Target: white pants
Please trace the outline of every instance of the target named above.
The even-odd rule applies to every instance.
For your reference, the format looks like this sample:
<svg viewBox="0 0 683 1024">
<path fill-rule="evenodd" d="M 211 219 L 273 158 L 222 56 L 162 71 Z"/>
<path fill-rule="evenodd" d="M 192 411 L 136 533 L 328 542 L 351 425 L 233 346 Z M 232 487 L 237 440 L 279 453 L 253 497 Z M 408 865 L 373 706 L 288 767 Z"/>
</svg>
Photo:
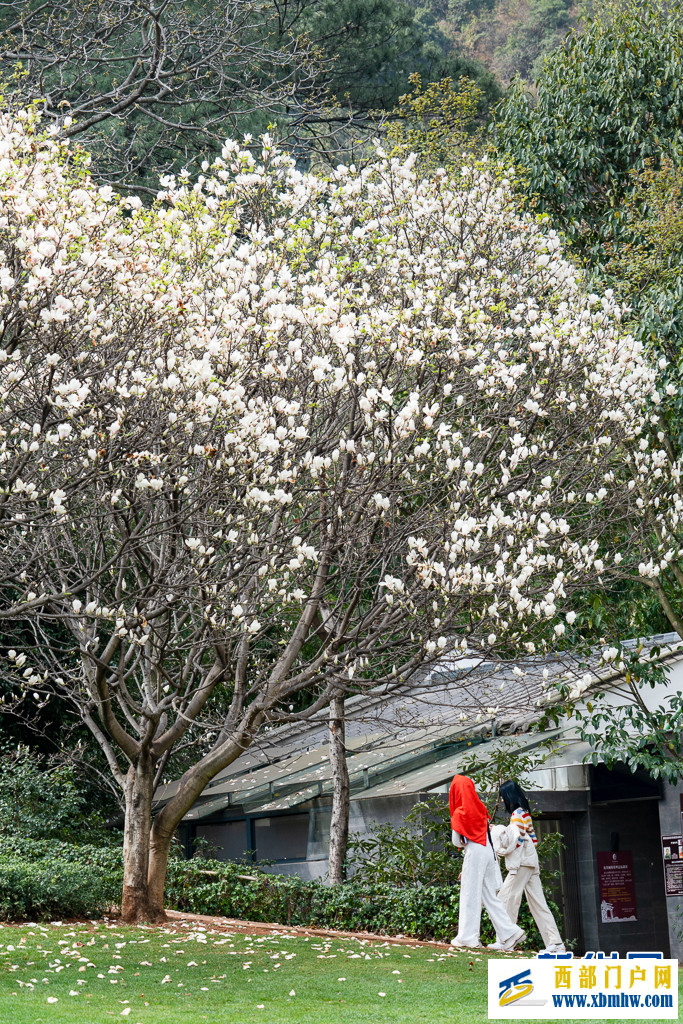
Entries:
<svg viewBox="0 0 683 1024">
<path fill-rule="evenodd" d="M 497 860 L 490 842 L 485 846 L 469 841 L 465 848 L 461 880 L 458 931 L 456 941 L 463 945 L 475 946 L 479 944 L 479 938 L 482 902 L 492 922 L 499 942 L 504 943 L 519 931 L 496 893 L 500 885 L 500 871 Z"/>
<path fill-rule="evenodd" d="M 533 867 L 520 867 L 513 873 L 508 873 L 498 895 L 511 919 L 516 922 L 518 916 L 522 895 L 526 895 L 529 908 L 540 932 L 546 947 L 563 943 L 553 916 L 547 904 L 538 871 Z"/>
</svg>

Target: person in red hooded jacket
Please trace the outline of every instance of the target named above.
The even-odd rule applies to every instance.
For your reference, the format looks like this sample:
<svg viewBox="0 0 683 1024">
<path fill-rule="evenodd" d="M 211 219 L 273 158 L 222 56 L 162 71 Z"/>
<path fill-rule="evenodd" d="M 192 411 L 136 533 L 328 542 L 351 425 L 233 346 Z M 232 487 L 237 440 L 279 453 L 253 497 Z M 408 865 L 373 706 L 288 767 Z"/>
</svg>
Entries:
<svg viewBox="0 0 683 1024">
<path fill-rule="evenodd" d="M 497 947 L 510 951 L 525 938 L 525 932 L 512 921 L 497 894 L 502 882 L 498 860 L 492 845 L 488 827 L 489 816 L 485 806 L 476 794 L 474 782 L 466 776 L 455 775 L 450 786 L 449 799 L 453 845 L 464 849 L 459 908 L 458 933 L 450 944 L 456 947 L 480 947 L 480 925 L 482 904 L 489 915 L 495 930 Z"/>
</svg>

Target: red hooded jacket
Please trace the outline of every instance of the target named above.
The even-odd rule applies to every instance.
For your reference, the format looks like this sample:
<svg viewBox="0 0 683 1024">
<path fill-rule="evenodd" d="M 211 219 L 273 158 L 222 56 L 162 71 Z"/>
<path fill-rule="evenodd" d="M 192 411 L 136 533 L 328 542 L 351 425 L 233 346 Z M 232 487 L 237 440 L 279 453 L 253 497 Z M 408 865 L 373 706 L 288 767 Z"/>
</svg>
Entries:
<svg viewBox="0 0 683 1024">
<path fill-rule="evenodd" d="M 474 783 L 469 777 L 461 775 L 455 775 L 450 786 L 449 799 L 452 829 L 469 840 L 481 845 L 487 846 L 487 828 L 489 816 L 488 811 L 476 793 Z"/>
</svg>

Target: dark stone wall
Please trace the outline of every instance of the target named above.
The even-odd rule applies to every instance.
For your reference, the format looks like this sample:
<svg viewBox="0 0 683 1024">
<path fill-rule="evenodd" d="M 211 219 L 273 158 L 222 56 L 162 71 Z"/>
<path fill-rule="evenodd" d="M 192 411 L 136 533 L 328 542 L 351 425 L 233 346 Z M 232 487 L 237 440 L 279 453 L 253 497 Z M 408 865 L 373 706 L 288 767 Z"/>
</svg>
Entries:
<svg viewBox="0 0 683 1024">
<path fill-rule="evenodd" d="M 575 954 L 582 955 L 587 949 L 595 951 L 601 949 L 598 931 L 598 914 L 599 900 L 597 894 L 597 860 L 591 832 L 590 812 L 586 811 L 575 817 L 575 835 L 577 872 L 583 931 L 583 945 L 574 950 Z"/>
<path fill-rule="evenodd" d="M 593 805 L 577 822 L 577 851 L 583 918 L 585 947 L 589 950 L 615 951 L 622 955 L 631 950 L 661 950 L 668 958 L 670 950 L 668 921 L 661 856 L 659 809 L 657 800 L 643 800 L 604 805 Z M 597 852 L 609 851 L 612 833 L 619 833 L 619 850 L 632 852 L 637 911 L 637 920 L 632 922 L 602 923 L 599 910 L 600 901 L 597 865 Z"/>
<path fill-rule="evenodd" d="M 664 791 L 664 798 L 659 804 L 659 821 L 661 834 L 677 835 L 683 833 L 680 802 L 681 784 L 675 786 L 666 785 Z M 683 897 L 677 896 L 665 897 L 669 927 L 669 937 L 671 949 L 671 956 L 683 962 Z"/>
</svg>

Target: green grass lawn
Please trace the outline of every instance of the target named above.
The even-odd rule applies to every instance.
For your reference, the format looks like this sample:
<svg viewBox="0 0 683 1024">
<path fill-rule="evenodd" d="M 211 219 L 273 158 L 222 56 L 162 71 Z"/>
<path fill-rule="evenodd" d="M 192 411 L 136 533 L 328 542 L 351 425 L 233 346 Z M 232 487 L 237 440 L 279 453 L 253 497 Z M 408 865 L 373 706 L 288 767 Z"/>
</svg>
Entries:
<svg viewBox="0 0 683 1024">
<path fill-rule="evenodd" d="M 220 932 L 177 923 L 162 929 L 120 927 L 107 923 L 0 926 L 0 1023 L 12 1024 L 102 1024 L 111 1020 L 135 1024 L 219 1024 L 338 1024 L 414 1024 L 473 1024 L 486 1020 L 486 957 L 394 943 L 370 943 L 358 940 L 293 936 L 283 930 L 264 937 Z"/>
</svg>

